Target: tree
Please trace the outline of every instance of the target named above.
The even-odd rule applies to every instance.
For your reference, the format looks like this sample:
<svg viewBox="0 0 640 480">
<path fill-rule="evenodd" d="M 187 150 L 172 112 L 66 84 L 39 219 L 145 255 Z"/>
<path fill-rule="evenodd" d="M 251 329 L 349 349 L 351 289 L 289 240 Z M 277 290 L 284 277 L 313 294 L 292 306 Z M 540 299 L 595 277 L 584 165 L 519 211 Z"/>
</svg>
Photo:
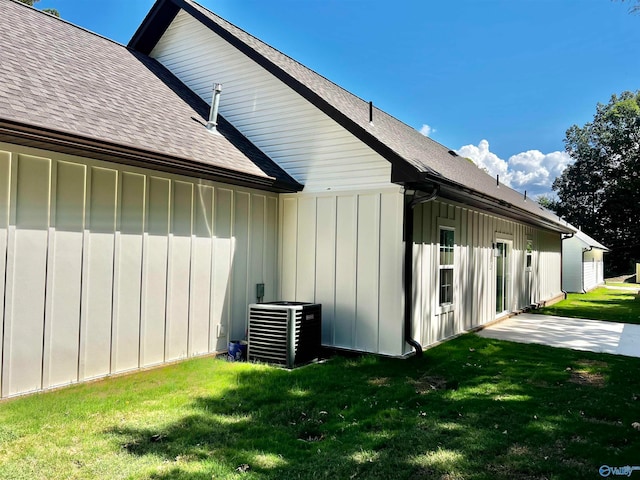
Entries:
<svg viewBox="0 0 640 480">
<path fill-rule="evenodd" d="M 558 200 L 551 195 L 539 195 L 536 199 L 537 203 L 544 208 L 545 208 L 554 212 L 557 212 L 558 208 Z"/>
<path fill-rule="evenodd" d="M 588 234 L 611 248 L 607 263 L 607 273 L 627 273 L 632 270 L 632 264 L 640 260 L 640 91 L 631 92 L 626 91 L 619 96 L 613 95 L 607 105 L 598 104 L 593 120 L 581 127 L 575 125 L 566 130 L 565 149 L 575 161 L 554 181 L 553 188 L 560 200 L 556 212 L 571 223 L 582 228 Z"/>
<path fill-rule="evenodd" d="M 52 8 L 48 8 L 41 10 L 44 12 L 48 13 L 57 17 L 61 17 L 59 13 L 56 9 Z M 32 6 L 36 3 L 40 1 L 41 0 L 18 0 L 22 3 Z"/>
<path fill-rule="evenodd" d="M 640 0 L 631 0 L 630 4 L 631 3 L 635 1 L 636 5 L 633 5 L 629 7 L 629 13 L 640 13 Z M 626 2 L 626 0 L 621 0 L 621 2 Z"/>
</svg>

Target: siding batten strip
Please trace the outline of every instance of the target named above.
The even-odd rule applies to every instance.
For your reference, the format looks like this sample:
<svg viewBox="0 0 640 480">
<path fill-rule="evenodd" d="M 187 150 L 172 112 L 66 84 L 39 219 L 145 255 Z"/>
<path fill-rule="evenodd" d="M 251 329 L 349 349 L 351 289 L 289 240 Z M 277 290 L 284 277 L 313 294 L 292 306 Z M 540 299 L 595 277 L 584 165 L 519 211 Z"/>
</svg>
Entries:
<svg viewBox="0 0 640 480">
<path fill-rule="evenodd" d="M 109 365 L 108 374 L 113 372 L 114 342 L 114 315 L 116 315 L 117 307 L 117 293 L 118 282 L 116 274 L 118 273 L 117 268 L 119 261 L 119 241 L 121 216 L 119 206 L 121 205 L 122 177 L 120 171 L 116 171 L 116 191 L 115 216 L 114 220 L 115 224 L 115 228 L 113 240 L 113 258 L 112 287 L 111 322 L 110 334 L 109 355 Z"/>
<path fill-rule="evenodd" d="M 55 249 L 55 227 L 47 227 L 47 245 L 45 257 L 44 286 L 44 301 L 42 337 L 42 343 L 41 374 L 40 389 L 45 388 L 45 381 L 47 381 L 46 385 L 48 386 L 48 376 L 51 366 L 50 361 L 47 357 L 49 348 L 47 348 L 47 337 L 51 335 L 52 312 L 51 297 L 53 288 L 52 284 L 53 280 L 53 267 L 49 262 L 55 262 L 55 258 L 52 251 Z M 49 338 L 49 345 L 51 342 L 51 338 Z"/>
<path fill-rule="evenodd" d="M 0 398 L 2 398 L 4 363 L 5 312 L 7 297 L 6 298 L 7 276 L 8 248 L 9 222 L 11 206 L 11 174 L 12 156 L 11 152 L 0 152 L 0 171 L 4 175 L 0 175 L 0 205 L 4 202 L 5 206 L 4 211 L 0 211 Z"/>
<path fill-rule="evenodd" d="M 84 296 L 83 294 L 85 286 L 85 251 L 87 243 L 87 238 L 86 227 L 88 223 L 86 219 L 89 209 L 87 208 L 88 188 L 85 188 L 85 222 L 82 229 L 82 245 L 80 255 L 80 297 L 78 315 L 78 325 L 77 340 L 78 350 L 77 348 L 78 355 L 76 365 L 76 373 L 78 382 L 82 381 L 81 372 L 82 344 L 82 337 L 83 325 L 82 321 L 84 312 Z M 88 183 L 88 171 L 87 173 L 87 185 Z"/>
<path fill-rule="evenodd" d="M 192 299 L 193 277 L 194 273 L 192 268 L 194 263 L 193 258 L 195 254 L 195 235 L 192 233 L 190 236 L 190 250 L 188 271 L 188 280 L 187 295 L 189 307 L 187 313 L 187 324 L 186 333 L 187 337 L 186 356 L 187 358 L 191 356 L 193 349 L 191 339 L 191 335 L 193 316 L 193 303 Z M 192 232 L 193 232 L 193 220 L 192 222 Z"/>
<path fill-rule="evenodd" d="M 42 338 L 42 350 L 41 365 L 40 369 L 41 373 L 40 385 L 40 389 L 44 388 L 45 382 L 45 367 L 47 350 L 46 345 L 47 335 L 51 318 L 51 306 L 47 303 L 51 301 L 50 297 L 51 293 L 51 279 L 49 279 L 49 273 L 52 269 L 48 262 L 53 261 L 53 255 L 51 255 L 51 251 L 52 247 L 55 248 L 55 239 L 52 233 L 53 228 L 49 227 L 47 230 L 47 245 L 45 257 L 45 267 L 44 276 L 45 280 L 44 285 L 43 319 Z"/>
</svg>

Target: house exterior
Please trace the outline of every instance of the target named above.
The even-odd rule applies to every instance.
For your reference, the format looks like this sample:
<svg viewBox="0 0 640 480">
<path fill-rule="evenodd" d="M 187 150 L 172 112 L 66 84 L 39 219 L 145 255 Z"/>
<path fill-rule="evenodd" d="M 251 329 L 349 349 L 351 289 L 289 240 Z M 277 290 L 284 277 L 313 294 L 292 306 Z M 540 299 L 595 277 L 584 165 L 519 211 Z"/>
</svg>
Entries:
<svg viewBox="0 0 640 480">
<path fill-rule="evenodd" d="M 579 293 L 585 293 L 605 283 L 604 274 L 604 255 L 609 249 L 589 236 L 581 230 L 577 228 L 576 234 L 567 236 L 563 241 L 562 246 L 562 265 L 563 269 L 562 278 L 562 287 L 566 292 Z"/>
<path fill-rule="evenodd" d="M 314 301 L 323 305 L 323 345 L 399 357 L 527 307 L 561 298 L 561 236 L 574 231 L 544 209 L 487 175 L 472 163 L 189 0 L 158 0 L 126 47 L 11 0 L 0 0 L 4 35 L 0 39 L 0 227 L 1 397 L 8 397 L 225 350 L 229 340 L 245 336 L 247 304 L 255 302 L 256 284 L 265 284 L 264 300 Z M 206 127 L 214 82 L 223 84 L 215 132 Z"/>
<path fill-rule="evenodd" d="M 242 323 L 231 320 L 246 316 L 247 304 L 255 301 L 255 283 L 264 283 L 266 300 L 276 300 L 277 266 L 278 194 L 303 188 L 221 117 L 216 135 L 205 128 L 210 107 L 191 92 L 167 70 L 152 59 L 17 2 L 0 0 L 3 34 L 0 39 L 0 293 L 1 397 L 6 397 L 88 380 L 226 349 L 229 337 L 245 335 Z"/>
</svg>

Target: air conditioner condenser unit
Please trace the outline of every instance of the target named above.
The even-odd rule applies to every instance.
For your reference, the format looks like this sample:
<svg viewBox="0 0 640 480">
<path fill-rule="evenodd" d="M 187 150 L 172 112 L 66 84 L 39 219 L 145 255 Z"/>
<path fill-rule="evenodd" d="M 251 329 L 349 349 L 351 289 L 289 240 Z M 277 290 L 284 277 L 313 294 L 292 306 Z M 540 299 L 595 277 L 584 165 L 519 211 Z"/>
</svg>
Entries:
<svg viewBox="0 0 640 480">
<path fill-rule="evenodd" d="M 280 301 L 276 302 L 249 304 L 248 339 L 248 360 L 279 364 L 291 368 L 314 361 L 320 357 L 321 347 L 321 305 L 312 303 Z"/>
</svg>

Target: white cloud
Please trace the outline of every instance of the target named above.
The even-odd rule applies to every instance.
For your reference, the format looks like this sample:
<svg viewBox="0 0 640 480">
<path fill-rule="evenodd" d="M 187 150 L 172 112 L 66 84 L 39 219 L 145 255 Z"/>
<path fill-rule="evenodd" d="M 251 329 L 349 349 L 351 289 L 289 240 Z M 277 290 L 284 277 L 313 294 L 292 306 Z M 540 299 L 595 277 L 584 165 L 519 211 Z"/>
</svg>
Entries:
<svg viewBox="0 0 640 480">
<path fill-rule="evenodd" d="M 537 150 L 530 150 L 513 155 L 505 161 L 489 150 L 489 141 L 482 139 L 478 145 L 466 145 L 457 150 L 458 155 L 472 159 L 479 167 L 484 169 L 492 176 L 500 175 L 501 182 L 519 191 L 526 191 L 532 196 L 551 193 L 551 187 L 553 182 L 572 161 L 567 152 L 557 151 L 545 154 Z"/>
<path fill-rule="evenodd" d="M 482 139 L 478 145 L 466 145 L 457 150 L 457 152 L 460 156 L 472 159 L 476 165 L 485 170 L 492 176 L 500 175 L 500 178 L 505 184 L 510 185 L 507 175 L 508 167 L 508 163 L 500 158 L 489 150 L 489 141 Z"/>
<path fill-rule="evenodd" d="M 422 135 L 429 137 L 432 133 L 436 132 L 436 129 L 435 129 L 430 126 L 424 123 L 419 131 Z"/>
</svg>

